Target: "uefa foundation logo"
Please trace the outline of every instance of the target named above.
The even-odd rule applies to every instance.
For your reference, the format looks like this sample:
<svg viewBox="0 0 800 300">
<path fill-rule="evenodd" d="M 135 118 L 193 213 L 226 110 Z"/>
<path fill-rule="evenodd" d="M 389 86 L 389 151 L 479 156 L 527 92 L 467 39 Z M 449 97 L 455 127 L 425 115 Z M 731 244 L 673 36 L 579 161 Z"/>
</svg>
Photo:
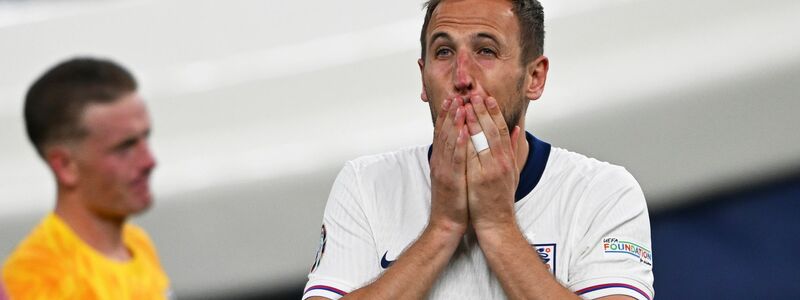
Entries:
<svg viewBox="0 0 800 300">
<path fill-rule="evenodd" d="M 616 238 L 607 237 L 603 239 L 601 246 L 605 254 L 627 254 L 637 258 L 643 263 L 648 265 L 652 265 L 652 252 L 648 249 L 634 242 L 627 240 L 623 240 Z"/>
</svg>

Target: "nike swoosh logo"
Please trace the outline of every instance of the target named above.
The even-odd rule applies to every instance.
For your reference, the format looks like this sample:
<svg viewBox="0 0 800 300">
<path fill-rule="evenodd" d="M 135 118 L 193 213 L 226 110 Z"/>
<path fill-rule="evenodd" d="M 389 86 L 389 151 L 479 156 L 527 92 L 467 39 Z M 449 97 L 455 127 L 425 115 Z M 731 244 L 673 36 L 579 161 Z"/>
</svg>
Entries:
<svg viewBox="0 0 800 300">
<path fill-rule="evenodd" d="M 386 259 L 386 255 L 388 254 L 388 251 L 386 251 L 383 256 L 381 260 L 381 266 L 383 269 L 387 269 L 389 267 L 394 263 L 396 259 L 390 261 Z"/>
</svg>

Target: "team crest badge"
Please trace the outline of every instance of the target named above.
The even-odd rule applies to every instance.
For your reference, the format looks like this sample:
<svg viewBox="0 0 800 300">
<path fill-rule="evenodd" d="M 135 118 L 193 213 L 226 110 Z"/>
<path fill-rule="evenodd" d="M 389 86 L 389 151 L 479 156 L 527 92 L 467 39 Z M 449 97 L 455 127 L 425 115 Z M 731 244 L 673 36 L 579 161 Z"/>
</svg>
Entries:
<svg viewBox="0 0 800 300">
<path fill-rule="evenodd" d="M 320 243 L 316 254 L 315 261 L 312 267 L 310 272 L 314 272 L 319 265 L 323 255 L 325 251 L 326 241 L 326 235 L 327 237 L 326 230 L 324 223 L 321 228 L 321 231 L 319 243 Z"/>
<path fill-rule="evenodd" d="M 556 251 L 556 243 L 550 244 L 536 244 L 532 245 L 535 249 L 537 253 L 542 261 L 548 268 L 551 274 L 555 275 L 556 265 L 556 258 L 557 260 Z"/>
</svg>

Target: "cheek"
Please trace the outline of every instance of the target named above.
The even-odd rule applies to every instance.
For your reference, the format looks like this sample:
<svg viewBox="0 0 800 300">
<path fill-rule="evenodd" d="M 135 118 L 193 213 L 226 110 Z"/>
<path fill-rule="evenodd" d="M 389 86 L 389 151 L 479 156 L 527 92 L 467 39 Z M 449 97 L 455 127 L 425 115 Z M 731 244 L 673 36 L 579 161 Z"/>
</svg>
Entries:
<svg viewBox="0 0 800 300">
<path fill-rule="evenodd" d="M 130 175 L 126 170 L 129 170 L 124 160 L 116 158 L 109 158 L 99 162 L 99 163 L 95 165 L 94 171 L 94 175 L 98 177 L 98 181 L 102 182 L 106 185 L 110 185 L 124 183 Z"/>
<path fill-rule="evenodd" d="M 434 86 L 450 82 L 452 79 L 452 67 L 449 62 L 435 62 L 425 69 L 425 77 L 427 82 L 433 84 Z"/>
<path fill-rule="evenodd" d="M 482 60 L 478 60 L 478 64 L 479 68 L 481 71 L 492 70 L 496 70 L 496 68 L 498 64 L 497 60 L 491 59 L 484 59 Z"/>
<path fill-rule="evenodd" d="M 447 81 L 443 80 L 443 76 L 437 73 L 431 72 L 427 72 L 424 81 L 424 88 L 426 93 L 428 97 L 429 102 L 434 105 L 438 109 L 441 105 L 444 98 L 447 94 L 447 89 L 446 87 Z"/>
<path fill-rule="evenodd" d="M 495 96 L 506 98 L 514 96 L 522 92 L 519 83 L 521 76 L 520 72 L 505 72 L 501 71 L 493 76 L 494 80 L 489 80 L 487 88 L 489 88 L 496 93 Z"/>
</svg>

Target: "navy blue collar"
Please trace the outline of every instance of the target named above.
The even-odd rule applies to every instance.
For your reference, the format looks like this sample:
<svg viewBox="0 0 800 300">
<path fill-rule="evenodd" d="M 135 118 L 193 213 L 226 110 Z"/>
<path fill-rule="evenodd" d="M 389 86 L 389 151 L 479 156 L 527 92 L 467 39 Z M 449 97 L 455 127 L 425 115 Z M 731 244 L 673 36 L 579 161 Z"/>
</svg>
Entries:
<svg viewBox="0 0 800 300">
<path fill-rule="evenodd" d="M 520 200 L 524 197 L 532 192 L 542 177 L 549 155 L 551 149 L 551 145 L 538 139 L 530 133 L 526 131 L 525 133 L 529 148 L 528 156 L 520 174 L 519 180 L 519 184 L 515 193 L 515 202 Z M 429 147 L 428 152 L 428 159 L 429 161 L 432 153 L 432 147 Z"/>
</svg>

